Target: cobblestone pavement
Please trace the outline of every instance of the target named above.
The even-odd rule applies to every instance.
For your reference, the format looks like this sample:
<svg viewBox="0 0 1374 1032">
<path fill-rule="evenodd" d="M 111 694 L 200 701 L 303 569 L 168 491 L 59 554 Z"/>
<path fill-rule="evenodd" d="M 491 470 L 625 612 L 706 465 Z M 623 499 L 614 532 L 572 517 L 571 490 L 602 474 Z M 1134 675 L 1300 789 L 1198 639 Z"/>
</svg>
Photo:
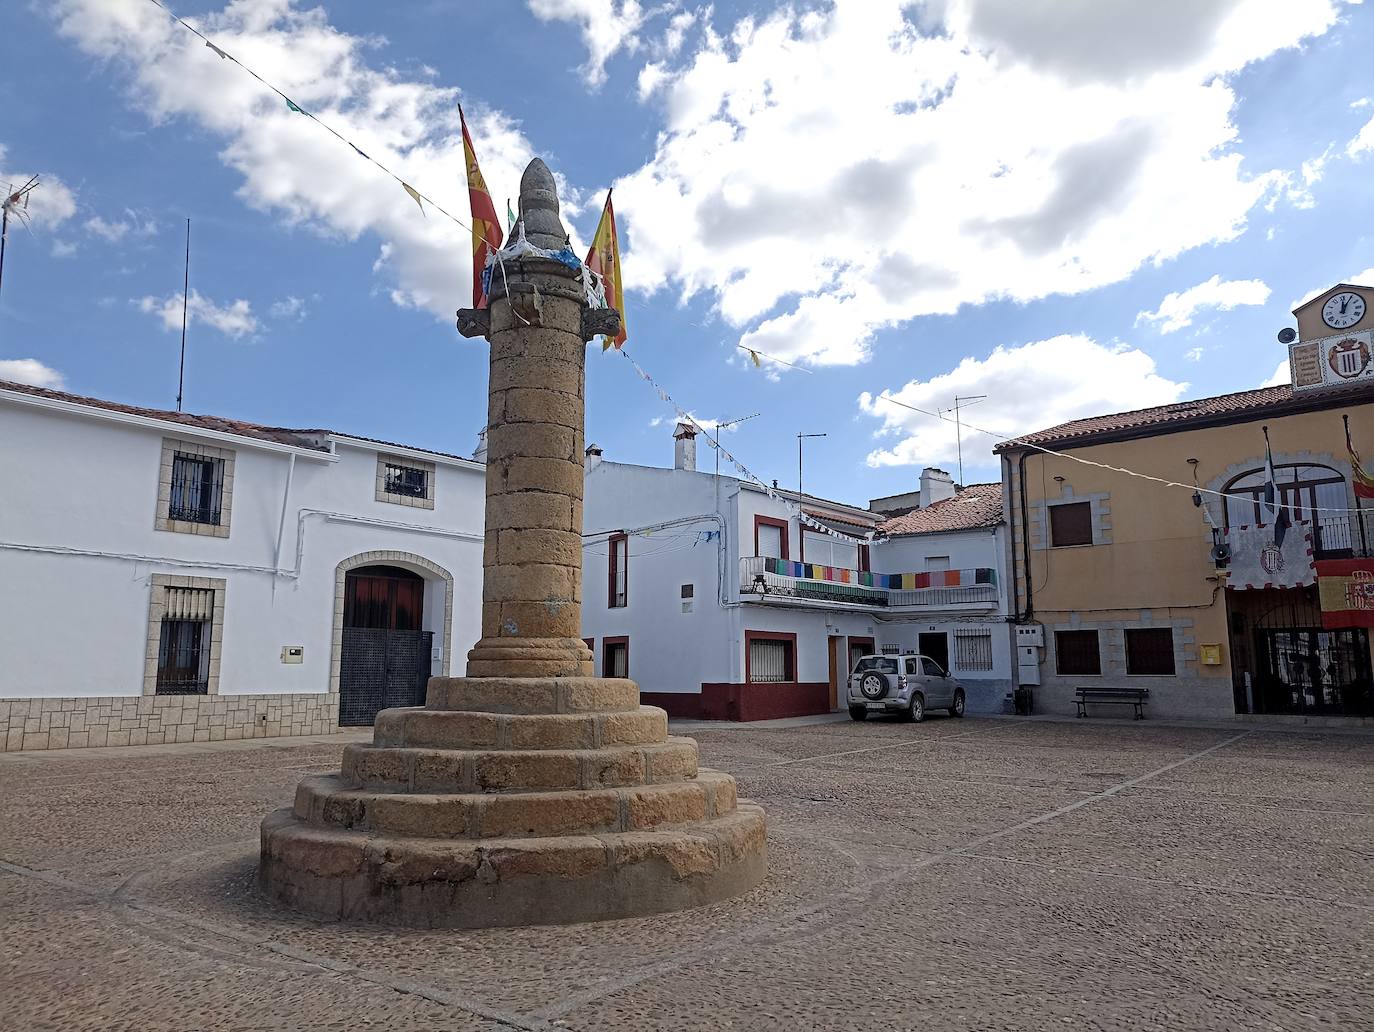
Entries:
<svg viewBox="0 0 1374 1032">
<path fill-rule="evenodd" d="M 0 764 L 0 1028 L 20 1030 L 495 1029 L 1367 1029 L 1374 1028 L 1374 736 L 1105 722 L 931 719 L 920 725 L 880 722 L 695 729 L 705 764 L 736 773 L 744 794 L 765 804 L 770 818 L 770 879 L 744 898 L 692 912 L 588 926 L 467 932 L 391 930 L 321 923 L 268 907 L 253 892 L 257 821 L 290 798 L 300 776 L 337 768 L 342 738 L 3 755 Z"/>
</svg>

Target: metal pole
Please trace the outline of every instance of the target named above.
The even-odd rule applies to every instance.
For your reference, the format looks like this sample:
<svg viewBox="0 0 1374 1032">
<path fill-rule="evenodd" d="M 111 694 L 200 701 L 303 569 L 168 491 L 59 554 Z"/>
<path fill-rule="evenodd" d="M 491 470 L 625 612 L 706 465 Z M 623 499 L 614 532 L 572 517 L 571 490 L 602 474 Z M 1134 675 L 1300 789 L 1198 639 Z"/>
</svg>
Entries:
<svg viewBox="0 0 1374 1032">
<path fill-rule="evenodd" d="M 179 413 L 182 409 L 184 378 L 184 368 L 186 337 L 189 280 L 189 261 L 191 221 L 188 216 L 187 220 L 183 296 L 183 315 L 179 371 L 178 392 L 176 402 L 176 408 Z"/>
<path fill-rule="evenodd" d="M 989 396 L 956 396 L 953 410 L 956 417 L 956 444 L 958 461 L 959 481 L 959 486 L 962 487 L 964 483 L 964 475 L 962 463 L 962 429 L 960 415 L 960 409 L 963 402 L 969 402 L 975 404 L 985 399 Z"/>
<path fill-rule="evenodd" d="M 4 261 L 5 245 L 7 238 L 8 223 L 9 219 L 9 209 L 7 204 L 3 209 L 3 216 L 0 220 L 0 286 L 2 286 Z"/>
<path fill-rule="evenodd" d="M 798 433 L 798 493 L 799 497 L 798 502 L 800 505 L 803 492 L 802 487 L 802 476 L 803 472 L 802 457 L 802 442 L 804 438 L 815 438 L 826 437 L 827 433 L 812 433 L 810 434 Z"/>
</svg>

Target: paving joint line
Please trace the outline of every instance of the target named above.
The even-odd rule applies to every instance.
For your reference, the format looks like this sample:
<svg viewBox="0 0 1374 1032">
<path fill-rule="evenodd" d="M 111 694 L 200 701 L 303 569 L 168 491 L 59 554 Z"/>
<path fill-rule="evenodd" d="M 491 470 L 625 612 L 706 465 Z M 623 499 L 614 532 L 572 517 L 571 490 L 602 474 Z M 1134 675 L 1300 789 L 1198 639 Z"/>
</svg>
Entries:
<svg viewBox="0 0 1374 1032">
<path fill-rule="evenodd" d="M 1364 911 L 1374 911 L 1374 904 L 1362 904 L 1315 896 L 1247 889 L 1207 883 L 1122 874 L 1070 863 L 1051 864 L 1046 862 L 968 852 L 967 858 L 1020 866 L 1032 867 L 1054 871 L 1071 871 L 1078 874 L 1106 879 L 1129 881 L 1152 885 L 1168 886 L 1201 891 L 1299 903 L 1313 903 L 1337 908 Z"/>
<path fill-rule="evenodd" d="M 935 738 L 916 738 L 858 749 L 842 751 L 803 757 L 787 758 L 754 765 L 730 764 L 730 770 L 762 770 L 802 763 L 818 761 L 828 761 L 835 758 L 857 755 L 893 749 L 936 744 L 969 738 L 1005 728 L 985 727 L 957 734 Z"/>
<path fill-rule="evenodd" d="M 337 974 L 342 974 L 403 994 L 413 995 L 467 1012 L 490 1021 L 527 1032 L 551 1032 L 552 1028 L 545 1020 L 492 1007 L 464 994 L 391 976 L 386 973 L 368 969 L 318 953 L 145 901 L 132 898 L 116 898 L 114 890 L 105 890 L 48 872 L 0 860 L 0 872 L 34 880 L 104 903 L 115 909 L 126 909 L 213 934 L 233 942 L 265 951 Z"/>
<path fill-rule="evenodd" d="M 997 831 L 980 836 L 960 846 L 934 853 L 912 864 L 897 868 L 861 887 L 845 890 L 832 899 L 808 904 L 709 944 L 643 967 L 597 988 L 575 994 L 530 1012 L 532 1016 L 549 1020 L 557 1020 L 581 1007 L 720 953 L 725 949 L 763 939 L 800 921 L 829 912 L 834 916 L 872 897 L 876 892 L 921 870 L 960 856 L 964 856 L 989 843 L 1057 819 L 1091 804 L 1116 796 L 1123 791 L 1225 748 L 1251 735 L 1254 731 L 1245 731 L 1149 772 L 1113 785 L 1089 797 L 1075 801 Z"/>
</svg>

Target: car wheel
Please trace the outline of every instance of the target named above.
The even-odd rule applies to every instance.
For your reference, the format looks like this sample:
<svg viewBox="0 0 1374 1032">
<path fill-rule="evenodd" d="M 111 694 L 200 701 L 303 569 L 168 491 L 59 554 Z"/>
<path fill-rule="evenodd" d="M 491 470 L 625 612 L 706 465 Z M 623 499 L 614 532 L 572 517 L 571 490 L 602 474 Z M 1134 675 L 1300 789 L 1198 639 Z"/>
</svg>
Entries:
<svg viewBox="0 0 1374 1032">
<path fill-rule="evenodd" d="M 920 722 L 924 719 L 925 711 L 925 702 L 922 693 L 918 692 L 913 692 L 910 702 L 908 712 L 909 719 L 913 722 Z"/>
<path fill-rule="evenodd" d="M 848 710 L 851 720 L 856 721 L 864 721 L 867 716 L 867 709 L 863 706 L 849 706 Z"/>
<path fill-rule="evenodd" d="M 964 691 L 961 689 L 955 692 L 953 703 L 949 711 L 950 715 L 957 718 L 962 718 L 965 714 L 966 701 Z"/>
<path fill-rule="evenodd" d="M 885 696 L 889 688 L 889 682 L 886 675 L 878 671 L 867 671 L 860 680 L 860 692 L 866 699 L 877 700 Z"/>
</svg>

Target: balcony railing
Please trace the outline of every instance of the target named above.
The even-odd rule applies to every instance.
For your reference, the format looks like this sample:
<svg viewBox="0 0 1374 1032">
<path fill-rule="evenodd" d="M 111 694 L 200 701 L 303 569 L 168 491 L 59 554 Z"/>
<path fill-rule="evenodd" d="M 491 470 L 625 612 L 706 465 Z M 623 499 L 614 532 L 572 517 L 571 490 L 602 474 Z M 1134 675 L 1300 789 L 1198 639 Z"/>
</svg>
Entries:
<svg viewBox="0 0 1374 1032">
<path fill-rule="evenodd" d="M 757 597 L 775 596 L 830 603 L 883 607 L 937 607 L 972 604 L 993 605 L 999 600 L 995 570 L 986 568 L 915 573 L 885 574 L 837 568 L 765 557 L 746 557 L 740 560 L 740 593 Z"/>
<path fill-rule="evenodd" d="M 1313 545 L 1315 557 L 1319 559 L 1362 558 L 1374 555 L 1374 512 L 1366 512 L 1359 516 L 1319 514 L 1313 526 Z"/>
</svg>

